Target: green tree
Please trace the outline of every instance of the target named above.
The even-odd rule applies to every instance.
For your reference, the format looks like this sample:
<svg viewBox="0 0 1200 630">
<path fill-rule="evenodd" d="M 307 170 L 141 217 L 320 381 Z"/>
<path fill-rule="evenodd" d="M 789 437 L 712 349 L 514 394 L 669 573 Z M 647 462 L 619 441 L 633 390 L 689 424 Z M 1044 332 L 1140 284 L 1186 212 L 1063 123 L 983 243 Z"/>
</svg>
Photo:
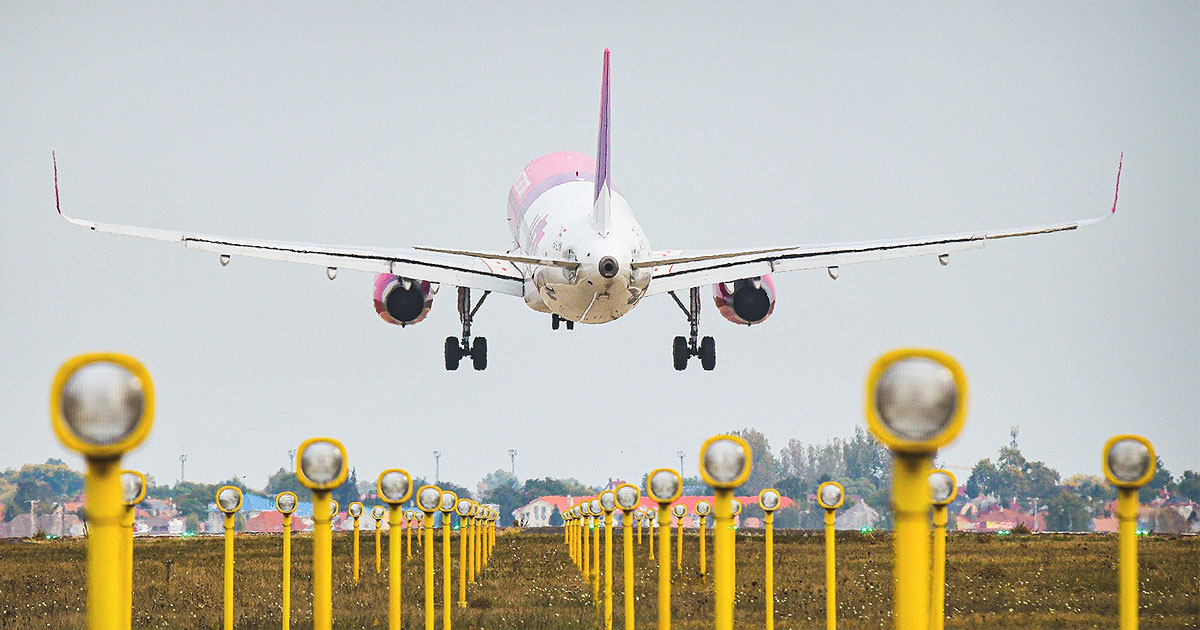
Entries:
<svg viewBox="0 0 1200 630">
<path fill-rule="evenodd" d="M 1155 473 L 1151 481 L 1141 488 L 1138 493 L 1140 502 L 1147 503 L 1158 497 L 1160 490 L 1169 490 L 1172 485 L 1172 475 L 1163 465 L 1161 457 L 1156 456 L 1156 468 Z"/>
<path fill-rule="evenodd" d="M 520 485 L 515 475 L 507 471 L 499 469 L 488 475 L 477 484 L 478 495 L 482 503 L 493 503 L 498 505 L 501 519 L 499 524 L 504 526 L 511 525 L 513 521 L 512 511 L 520 506 L 521 496 Z"/>
<path fill-rule="evenodd" d="M 358 479 L 357 481 L 356 469 L 352 468 L 349 474 L 342 484 L 333 490 L 332 494 L 332 498 L 337 501 L 341 510 L 347 510 L 350 503 L 361 500 L 357 487 Z"/>
<path fill-rule="evenodd" d="M 1091 514 L 1086 502 L 1068 488 L 1064 487 L 1057 490 L 1045 502 L 1048 511 L 1045 518 L 1046 527 L 1052 531 L 1090 531 Z"/>
<path fill-rule="evenodd" d="M 272 498 L 282 492 L 289 491 L 294 493 L 299 497 L 306 497 L 310 492 L 300 482 L 296 474 L 281 467 L 276 472 L 269 476 L 263 493 Z"/>
<path fill-rule="evenodd" d="M 747 494 L 756 494 L 765 488 L 772 487 L 778 478 L 778 462 L 773 454 L 768 440 L 764 434 L 752 428 L 745 428 L 732 433 L 746 440 L 751 450 L 751 470 L 748 480 L 742 486 L 740 492 Z"/>
<path fill-rule="evenodd" d="M 1185 470 L 1177 484 L 1177 493 L 1181 496 L 1196 502 L 1200 502 L 1200 473 L 1190 470 Z"/>
<path fill-rule="evenodd" d="M 526 504 L 539 496 L 567 496 L 578 497 L 596 494 L 596 490 L 583 484 L 575 478 L 565 479 L 557 479 L 549 477 L 539 479 L 527 479 L 521 490 L 521 505 Z"/>
</svg>

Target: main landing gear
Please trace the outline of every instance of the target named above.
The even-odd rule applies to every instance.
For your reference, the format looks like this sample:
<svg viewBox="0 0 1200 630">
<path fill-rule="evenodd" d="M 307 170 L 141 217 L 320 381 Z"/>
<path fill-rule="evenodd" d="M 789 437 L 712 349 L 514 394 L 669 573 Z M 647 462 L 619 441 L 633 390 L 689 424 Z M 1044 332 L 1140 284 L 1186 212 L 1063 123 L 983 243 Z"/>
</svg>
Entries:
<svg viewBox="0 0 1200 630">
<path fill-rule="evenodd" d="M 458 309 L 462 326 L 462 334 L 461 339 L 451 336 L 445 340 L 445 366 L 448 371 L 457 370 L 462 359 L 468 355 L 471 359 L 473 368 L 478 372 L 487 368 L 487 342 L 485 337 L 477 337 L 472 344 L 471 337 L 471 324 L 474 316 L 491 291 L 485 291 L 477 303 L 472 307 L 469 288 L 458 287 Z"/>
<path fill-rule="evenodd" d="M 566 330 L 573 330 L 575 322 L 571 320 L 560 317 L 558 314 L 552 314 L 552 320 L 551 325 L 553 330 L 558 330 L 560 327 L 560 323 L 565 324 Z"/>
<path fill-rule="evenodd" d="M 690 337 L 678 336 L 674 338 L 672 350 L 674 368 L 678 371 L 686 370 L 690 357 L 699 356 L 703 370 L 710 371 L 714 369 L 716 361 L 715 340 L 710 336 L 698 337 L 700 302 L 699 287 L 690 289 L 690 304 L 686 307 L 673 290 L 669 293 L 687 317 L 690 327 Z"/>
</svg>

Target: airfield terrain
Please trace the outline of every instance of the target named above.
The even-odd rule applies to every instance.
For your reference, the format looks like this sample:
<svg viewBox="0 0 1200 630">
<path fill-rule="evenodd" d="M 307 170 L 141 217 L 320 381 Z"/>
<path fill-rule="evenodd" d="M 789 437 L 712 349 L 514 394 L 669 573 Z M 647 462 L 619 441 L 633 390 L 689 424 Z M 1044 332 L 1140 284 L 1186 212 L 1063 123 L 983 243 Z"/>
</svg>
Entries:
<svg viewBox="0 0 1200 630">
<path fill-rule="evenodd" d="M 999 537 L 993 534 L 952 534 L 948 540 L 947 628 L 1111 628 L 1117 625 L 1117 554 L 1115 535 L 1040 535 Z M 590 589 L 570 562 L 560 530 L 507 531 L 498 534 L 496 551 L 478 586 L 468 588 L 468 609 L 453 609 L 454 628 L 491 630 L 595 628 L 595 610 Z M 135 552 L 134 627 L 192 629 L 221 627 L 223 542 L 220 537 L 137 539 Z M 0 628 L 85 628 L 84 545 L 82 540 L 5 541 L 0 547 Z M 1140 539 L 1141 619 L 1144 628 L 1200 628 L 1200 536 L 1150 536 Z M 891 539 L 889 534 L 838 533 L 839 627 L 847 629 L 891 627 Z M 820 532 L 776 532 L 776 628 L 824 628 L 823 540 Z M 281 541 L 279 535 L 239 535 L 236 544 L 236 628 L 280 628 Z M 373 533 L 363 533 L 361 579 L 356 588 L 351 582 L 351 535 L 339 532 L 334 538 L 334 628 L 387 628 L 386 534 L 384 538 L 384 574 L 375 574 Z M 697 576 L 698 544 L 694 531 L 685 537 L 684 576 L 675 576 L 672 594 L 673 628 L 698 630 L 712 625 L 711 556 L 708 579 Z M 738 533 L 736 626 L 740 628 L 763 628 L 763 540 L 760 531 Z M 311 539 L 298 534 L 293 543 L 292 626 L 311 627 Z M 656 620 L 656 569 L 649 564 L 646 546 L 635 546 L 637 628 L 653 628 Z M 415 543 L 413 559 L 403 562 L 403 628 L 423 628 L 423 560 Z M 614 531 L 614 628 L 623 628 L 621 540 L 618 530 Z M 435 531 L 437 627 L 441 629 L 441 533 Z M 457 534 L 453 537 L 454 597 L 457 602 Z"/>
</svg>

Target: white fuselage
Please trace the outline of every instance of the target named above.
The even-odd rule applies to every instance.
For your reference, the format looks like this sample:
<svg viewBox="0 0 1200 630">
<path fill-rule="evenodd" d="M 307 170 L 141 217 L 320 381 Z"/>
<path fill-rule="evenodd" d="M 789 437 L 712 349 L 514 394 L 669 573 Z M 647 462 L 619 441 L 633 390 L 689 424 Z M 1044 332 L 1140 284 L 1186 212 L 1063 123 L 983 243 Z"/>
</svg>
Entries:
<svg viewBox="0 0 1200 630">
<path fill-rule="evenodd" d="M 648 258 L 650 252 L 649 243 L 626 200 L 614 190 L 611 197 L 611 223 L 607 234 L 599 233 L 590 220 L 595 189 L 594 182 L 582 178 L 554 186 L 537 196 L 524 213 L 514 231 L 518 249 L 529 256 L 579 261 L 580 265 L 574 270 L 552 266 L 530 266 L 526 273 L 526 303 L 535 310 L 553 313 L 569 320 L 584 323 L 602 323 L 615 320 L 631 310 L 644 295 L 651 278 L 651 269 L 632 270 L 631 261 Z M 619 266 L 615 275 L 606 278 L 600 273 L 599 264 L 607 255 L 615 259 Z"/>
</svg>

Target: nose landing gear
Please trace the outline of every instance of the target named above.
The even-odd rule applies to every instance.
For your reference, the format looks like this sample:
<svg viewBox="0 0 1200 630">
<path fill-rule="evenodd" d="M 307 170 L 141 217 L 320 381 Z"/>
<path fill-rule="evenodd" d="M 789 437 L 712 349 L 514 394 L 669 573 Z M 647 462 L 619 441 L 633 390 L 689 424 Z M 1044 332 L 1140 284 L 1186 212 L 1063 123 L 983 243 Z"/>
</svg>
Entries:
<svg viewBox="0 0 1200 630">
<path fill-rule="evenodd" d="M 676 371 L 686 370 L 690 357 L 699 356 L 702 368 L 706 371 L 712 371 L 715 367 L 716 360 L 715 341 L 711 336 L 706 336 L 700 339 L 698 334 L 700 305 L 699 287 L 690 289 L 690 305 L 686 307 L 673 290 L 669 293 L 687 317 L 690 327 L 690 336 L 686 338 L 680 335 L 674 338 L 672 347 L 673 365 Z"/>
<path fill-rule="evenodd" d="M 558 314 L 552 314 L 552 320 L 551 324 L 553 330 L 558 330 L 560 327 L 560 323 L 565 324 L 567 330 L 573 330 L 575 322 L 571 320 L 560 317 Z"/>
<path fill-rule="evenodd" d="M 462 325 L 462 339 L 451 336 L 445 339 L 445 366 L 448 371 L 457 370 L 462 359 L 467 356 L 471 358 L 473 368 L 477 371 L 481 371 L 487 368 L 487 342 L 485 337 L 477 337 L 472 344 L 471 335 L 471 325 L 474 316 L 482 305 L 490 291 L 485 291 L 478 302 L 472 308 L 469 288 L 459 287 L 458 292 L 458 308 Z"/>
</svg>

